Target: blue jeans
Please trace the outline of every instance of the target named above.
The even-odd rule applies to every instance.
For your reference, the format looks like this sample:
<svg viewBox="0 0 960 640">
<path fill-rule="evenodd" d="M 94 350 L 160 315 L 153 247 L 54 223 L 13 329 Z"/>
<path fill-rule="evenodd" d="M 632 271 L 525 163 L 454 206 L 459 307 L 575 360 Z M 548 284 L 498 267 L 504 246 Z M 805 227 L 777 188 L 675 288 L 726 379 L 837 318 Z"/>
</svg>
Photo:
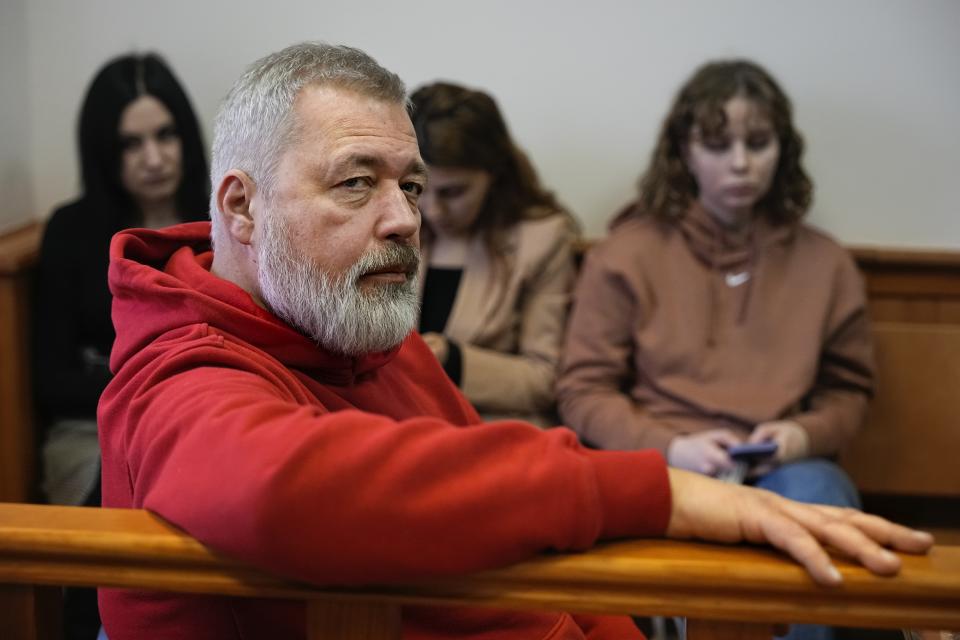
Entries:
<svg viewBox="0 0 960 640">
<path fill-rule="evenodd" d="M 801 502 L 860 508 L 860 500 L 858 492 L 849 478 L 834 462 L 820 458 L 810 458 L 782 465 L 754 482 L 755 487 L 766 489 L 785 497 Z M 833 630 L 826 626 L 802 624 L 793 624 L 785 637 L 789 640 L 830 640 L 834 637 Z"/>
<path fill-rule="evenodd" d="M 754 482 L 756 487 L 766 489 L 780 495 L 800 502 L 833 505 L 833 506 L 861 508 L 859 494 L 849 478 L 834 462 L 821 458 L 809 458 L 782 465 Z"/>
</svg>

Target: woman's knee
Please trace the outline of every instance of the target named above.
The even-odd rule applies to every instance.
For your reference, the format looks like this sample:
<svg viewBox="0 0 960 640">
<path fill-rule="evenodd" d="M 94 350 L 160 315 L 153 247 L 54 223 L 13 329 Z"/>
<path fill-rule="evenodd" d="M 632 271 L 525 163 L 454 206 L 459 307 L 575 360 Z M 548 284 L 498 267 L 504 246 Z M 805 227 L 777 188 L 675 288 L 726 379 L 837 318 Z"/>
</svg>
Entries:
<svg viewBox="0 0 960 640">
<path fill-rule="evenodd" d="M 820 458 L 811 458 L 782 465 L 758 480 L 756 486 L 767 489 L 789 498 L 803 502 L 831 505 L 845 507 L 860 507 L 860 501 L 858 493 L 851 480 L 841 468 L 831 461 Z"/>
</svg>

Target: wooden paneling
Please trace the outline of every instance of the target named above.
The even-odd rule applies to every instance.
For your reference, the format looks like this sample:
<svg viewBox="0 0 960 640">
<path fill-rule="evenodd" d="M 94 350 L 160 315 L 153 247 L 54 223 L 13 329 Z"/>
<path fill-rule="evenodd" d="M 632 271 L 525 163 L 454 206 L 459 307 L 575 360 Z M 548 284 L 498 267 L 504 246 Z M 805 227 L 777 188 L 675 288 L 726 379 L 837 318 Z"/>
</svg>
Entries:
<svg viewBox="0 0 960 640">
<path fill-rule="evenodd" d="M 5 640 L 62 640 L 61 603 L 61 588 L 52 586 L 37 586 L 17 584 L 0 584 L 0 636 Z"/>
<path fill-rule="evenodd" d="M 27 501 L 34 497 L 35 481 L 35 456 L 33 406 L 31 385 L 30 354 L 31 326 L 30 318 L 32 270 L 37 258 L 42 229 L 41 225 L 33 224 L 0 237 L 0 501 Z"/>
<path fill-rule="evenodd" d="M 954 324 L 960 324 L 960 252 L 928 251 L 907 251 L 903 250 L 853 247 L 851 251 L 864 275 L 872 320 L 877 321 Z"/>
<path fill-rule="evenodd" d="M 384 638 L 383 629 L 397 623 L 395 604 L 428 604 L 620 614 L 682 616 L 705 620 L 752 623 L 742 629 L 752 636 L 763 623 L 804 622 L 880 628 L 960 628 L 960 547 L 935 547 L 927 556 L 902 555 L 903 566 L 897 577 L 877 577 L 858 565 L 836 559 L 845 584 L 838 588 L 817 587 L 798 565 L 770 549 L 657 540 L 638 540 L 604 545 L 580 554 L 548 554 L 513 566 L 466 576 L 407 584 L 345 588 L 321 588 L 272 576 L 219 555 L 147 511 L 0 504 L 0 584 L 69 584 L 156 589 L 188 593 L 214 593 L 238 596 L 295 598 L 319 603 L 317 612 L 309 616 L 316 632 L 329 631 L 324 637 Z M 353 616 L 364 620 L 370 615 L 375 624 L 361 624 L 362 636 L 341 636 L 329 629 L 342 629 Z M 710 624 L 711 629 L 726 631 L 714 637 L 730 637 L 740 625 Z"/>
<path fill-rule="evenodd" d="M 864 276 L 874 334 L 878 376 L 877 392 L 864 427 L 841 460 L 863 493 L 951 497 L 960 498 L 960 464 L 956 461 L 960 450 L 960 403 L 960 252 L 903 250 L 853 247 L 852 252 Z"/>
<path fill-rule="evenodd" d="M 878 391 L 869 411 L 867 423 L 843 458 L 843 464 L 862 491 L 880 493 L 960 496 L 960 325 L 876 322 L 873 327 L 878 374 Z"/>
</svg>

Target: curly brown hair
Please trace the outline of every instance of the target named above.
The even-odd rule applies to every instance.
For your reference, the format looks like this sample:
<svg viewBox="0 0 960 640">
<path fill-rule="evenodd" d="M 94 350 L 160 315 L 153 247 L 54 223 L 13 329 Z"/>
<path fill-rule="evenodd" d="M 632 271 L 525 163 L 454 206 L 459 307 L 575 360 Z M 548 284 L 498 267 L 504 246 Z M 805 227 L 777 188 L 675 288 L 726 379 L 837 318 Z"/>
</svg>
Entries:
<svg viewBox="0 0 960 640">
<path fill-rule="evenodd" d="M 492 179 L 485 202 L 472 231 L 484 234 L 486 244 L 492 255 L 496 254 L 506 231 L 520 220 L 545 216 L 562 210 L 552 194 L 542 188 L 535 171 L 527 156 L 513 143 L 506 124 L 494 99 L 486 93 L 447 82 L 437 82 L 420 88 L 411 95 L 411 116 L 418 139 L 421 156 L 428 165 L 479 169 L 490 173 Z"/>
<path fill-rule="evenodd" d="M 753 62 L 745 60 L 711 61 L 699 68 L 679 91 L 664 122 L 648 168 L 639 181 L 639 205 L 616 217 L 614 224 L 634 215 L 650 214 L 665 222 L 672 223 L 683 217 L 698 194 L 698 186 L 683 160 L 692 130 L 695 126 L 707 136 L 721 135 L 726 125 L 725 105 L 732 98 L 740 96 L 754 102 L 770 120 L 780 144 L 779 161 L 770 189 L 756 205 L 773 225 L 794 223 L 805 215 L 812 201 L 813 185 L 801 163 L 804 144 L 800 134 L 793 125 L 791 102 L 770 74 Z"/>
</svg>

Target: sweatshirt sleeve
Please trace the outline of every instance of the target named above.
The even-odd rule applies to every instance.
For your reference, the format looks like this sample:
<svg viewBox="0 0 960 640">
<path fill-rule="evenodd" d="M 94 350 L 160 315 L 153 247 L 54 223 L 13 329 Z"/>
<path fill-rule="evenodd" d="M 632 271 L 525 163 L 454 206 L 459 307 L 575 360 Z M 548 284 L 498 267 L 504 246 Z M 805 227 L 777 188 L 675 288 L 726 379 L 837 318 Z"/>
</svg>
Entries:
<svg viewBox="0 0 960 640">
<path fill-rule="evenodd" d="M 604 449 L 625 449 L 654 448 L 664 452 L 675 433 L 651 418 L 647 411 L 630 397 L 626 390 L 635 381 L 633 327 L 641 320 L 644 309 L 640 291 L 629 283 L 616 268 L 607 265 L 602 256 L 596 249 L 588 255 L 577 284 L 565 344 L 560 376 L 557 387 L 559 409 L 563 421 L 589 443 Z"/>
<path fill-rule="evenodd" d="M 832 304 L 815 384 L 805 402 L 805 409 L 791 418 L 803 426 L 810 436 L 810 455 L 835 455 L 855 436 L 865 417 L 869 399 L 873 392 L 875 373 L 871 336 L 863 281 L 852 259 L 844 252 L 837 269 Z"/>
<path fill-rule="evenodd" d="M 655 452 L 597 452 L 584 449 L 567 429 L 544 431 L 524 423 L 510 421 L 459 427 L 438 418 L 423 417 L 401 421 L 352 409 L 333 411 L 301 399 L 276 371 L 250 371 L 243 359 L 209 345 L 195 348 L 156 367 L 122 369 L 104 397 L 99 415 L 105 428 L 104 469 L 106 487 L 129 486 L 132 507 L 149 509 L 223 553 L 271 571 L 320 584 L 382 583 L 463 573 L 510 564 L 547 549 L 580 551 L 602 538 L 663 535 L 670 515 L 670 493 L 664 460 Z"/>
<path fill-rule="evenodd" d="M 574 234 L 567 224 L 559 224 L 552 228 L 553 236 L 549 241 L 539 238 L 544 243 L 540 259 L 522 267 L 530 270 L 528 282 L 517 301 L 520 322 L 517 353 L 510 353 L 461 342 L 463 392 L 478 409 L 484 412 L 534 414 L 552 411 L 555 400 L 554 388 L 563 335 L 575 274 L 573 247 Z"/>
</svg>

